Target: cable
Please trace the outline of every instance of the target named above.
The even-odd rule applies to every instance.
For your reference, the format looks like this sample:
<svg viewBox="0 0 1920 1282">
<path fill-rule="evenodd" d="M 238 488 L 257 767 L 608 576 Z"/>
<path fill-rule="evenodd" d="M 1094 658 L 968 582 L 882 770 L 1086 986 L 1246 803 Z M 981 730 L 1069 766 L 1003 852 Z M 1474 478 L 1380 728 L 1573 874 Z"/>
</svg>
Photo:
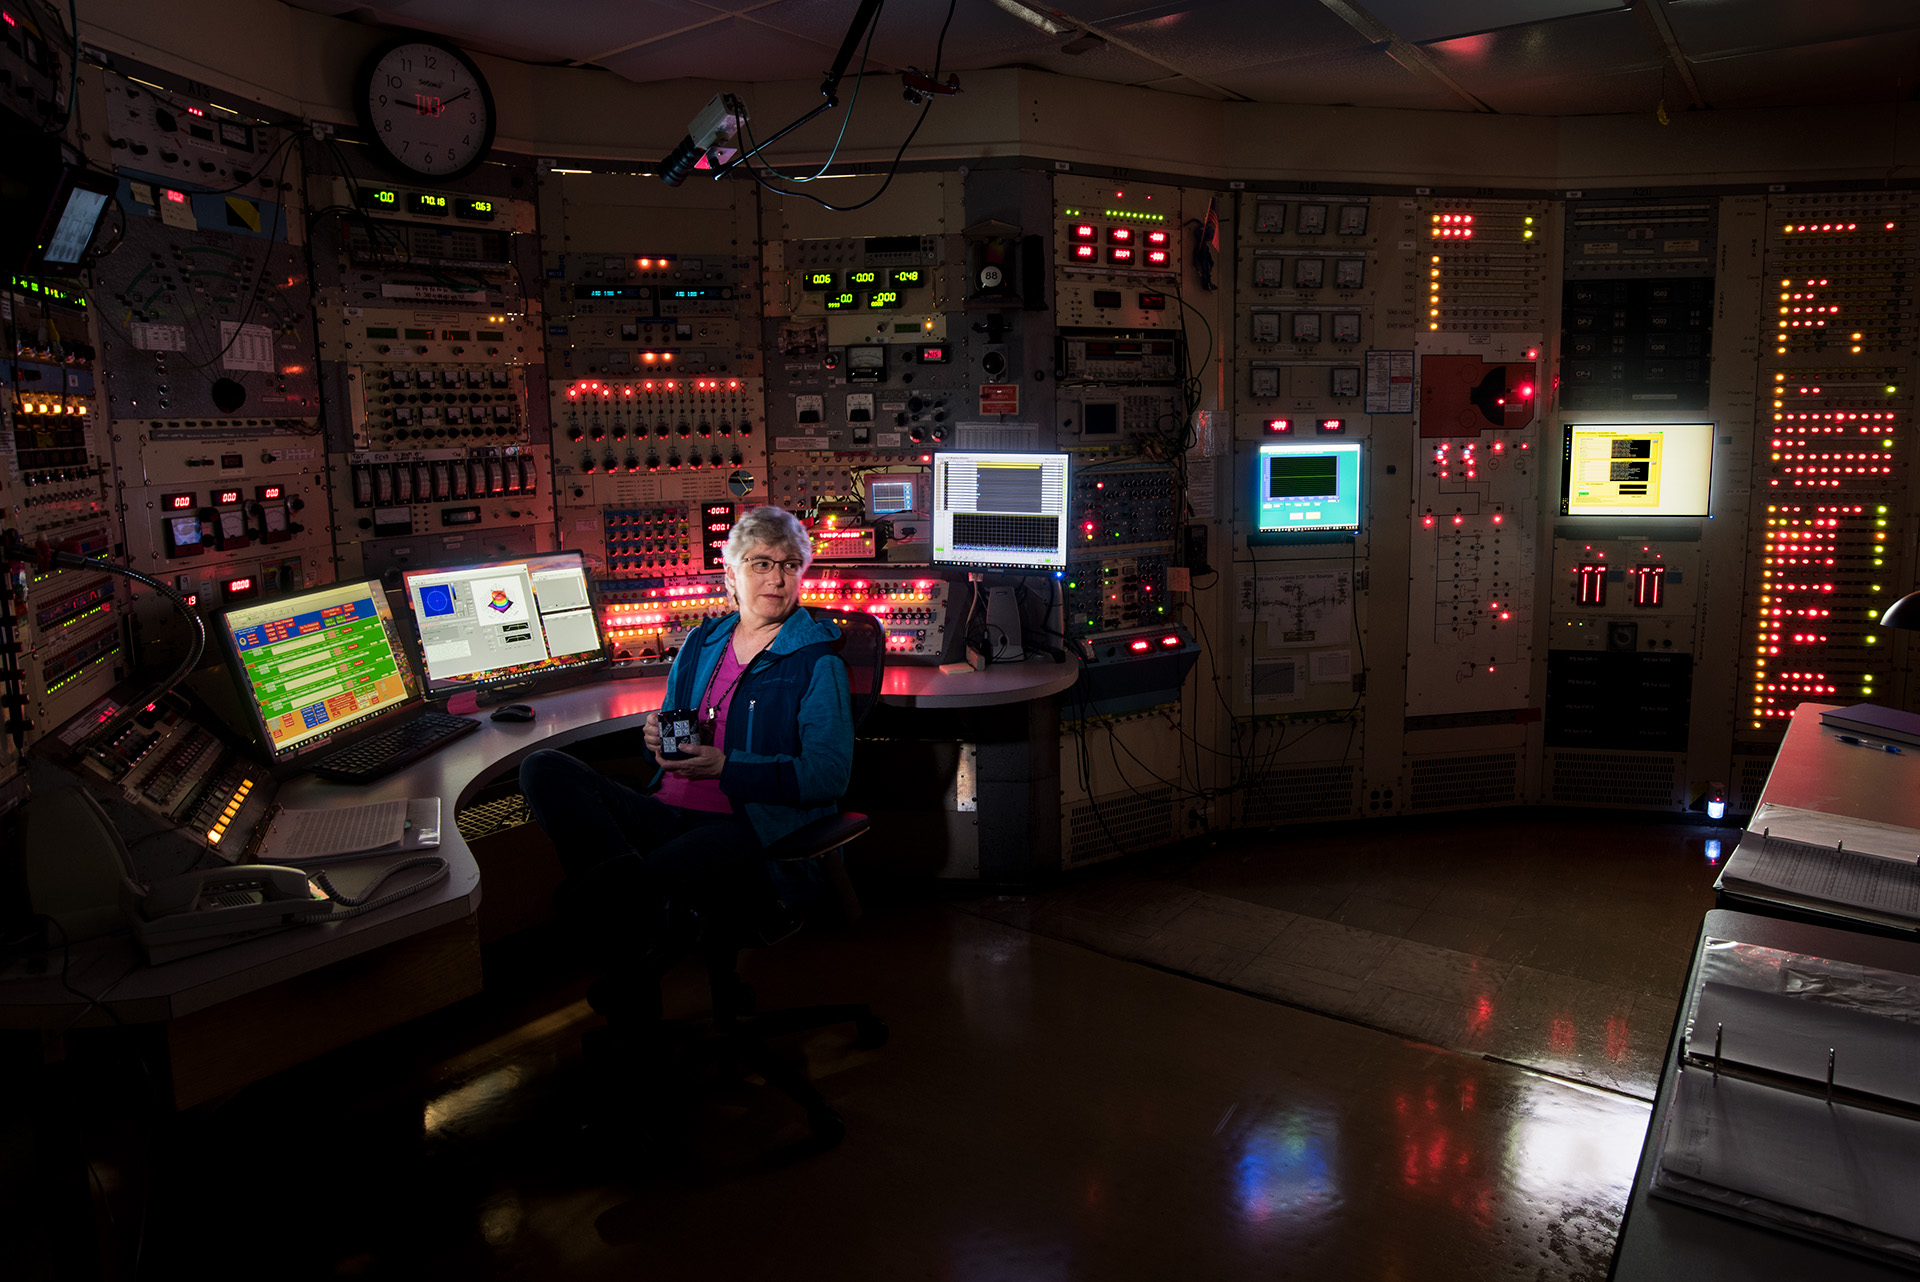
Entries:
<svg viewBox="0 0 1920 1282">
<path fill-rule="evenodd" d="M 905 152 L 923 124 L 932 105 L 933 97 L 929 96 L 918 118 L 897 151 L 885 179 L 879 188 L 864 200 L 850 205 L 835 205 L 803 191 L 794 191 L 772 185 L 763 178 L 750 159 L 743 161 L 748 172 L 762 188 L 779 195 L 804 198 L 831 212 L 851 212 L 872 204 L 884 194 L 897 174 Z M 958 0 L 949 0 L 949 7 L 938 38 L 931 79 L 938 79 L 947 34 Z"/>
<path fill-rule="evenodd" d="M 782 180 L 799 183 L 811 182 L 825 175 L 837 156 L 856 106 L 866 71 L 867 63 L 880 18 L 884 11 L 884 0 L 869 22 L 866 42 L 862 52 L 860 69 L 855 78 L 855 88 L 844 113 L 841 126 L 832 149 L 819 170 L 810 176 L 788 175 L 777 170 L 770 164 L 763 165 L 767 173 Z M 743 113 L 742 124 L 749 147 L 749 155 L 760 151 L 753 137 L 749 116 Z"/>
<path fill-rule="evenodd" d="M 329 898 L 330 902 L 324 912 L 296 919 L 303 922 L 318 923 L 344 920 L 367 913 L 446 881 L 450 875 L 450 863 L 439 856 L 422 856 L 404 860 L 385 869 L 356 897 L 343 894 L 334 887 L 326 870 L 317 870 L 311 879 Z M 392 892 L 376 897 L 376 892 L 397 874 L 423 867 L 432 869 L 429 875 Z M 345 906 L 346 911 L 339 911 L 337 906 Z"/>
</svg>

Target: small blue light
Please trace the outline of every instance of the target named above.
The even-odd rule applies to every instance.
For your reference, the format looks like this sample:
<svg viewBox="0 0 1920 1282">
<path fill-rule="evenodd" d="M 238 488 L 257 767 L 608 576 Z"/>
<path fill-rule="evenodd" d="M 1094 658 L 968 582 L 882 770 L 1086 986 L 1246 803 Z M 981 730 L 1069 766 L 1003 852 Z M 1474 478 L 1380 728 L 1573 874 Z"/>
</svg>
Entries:
<svg viewBox="0 0 1920 1282">
<path fill-rule="evenodd" d="M 1708 864 L 1717 864 L 1721 857 L 1722 849 L 1720 839 L 1705 839 L 1705 856 Z"/>
<path fill-rule="evenodd" d="M 1726 806 L 1724 800 L 1719 798 L 1712 798 L 1707 801 L 1706 806 L 1707 815 L 1711 819 L 1717 821 L 1725 817 Z"/>
</svg>

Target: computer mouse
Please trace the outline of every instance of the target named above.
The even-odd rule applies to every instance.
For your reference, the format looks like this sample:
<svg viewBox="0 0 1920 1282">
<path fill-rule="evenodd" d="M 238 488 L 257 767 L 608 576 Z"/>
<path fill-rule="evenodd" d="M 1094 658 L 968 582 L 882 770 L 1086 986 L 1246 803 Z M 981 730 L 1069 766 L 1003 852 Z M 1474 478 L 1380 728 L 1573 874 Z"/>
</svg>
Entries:
<svg viewBox="0 0 1920 1282">
<path fill-rule="evenodd" d="M 532 722 L 535 718 L 535 710 L 529 705 L 516 703 L 499 706 L 490 714 L 490 719 L 497 722 Z"/>
</svg>

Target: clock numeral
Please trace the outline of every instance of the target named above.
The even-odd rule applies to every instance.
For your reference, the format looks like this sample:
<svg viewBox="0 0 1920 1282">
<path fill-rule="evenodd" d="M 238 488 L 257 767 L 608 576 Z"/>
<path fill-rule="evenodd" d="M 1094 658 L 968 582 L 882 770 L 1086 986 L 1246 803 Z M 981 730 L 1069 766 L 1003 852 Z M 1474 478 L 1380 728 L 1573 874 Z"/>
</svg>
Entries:
<svg viewBox="0 0 1920 1282">
<path fill-rule="evenodd" d="M 424 67 L 430 70 L 437 68 L 437 61 L 432 55 L 425 55 L 422 60 Z"/>
<path fill-rule="evenodd" d="M 397 90 L 401 88 L 403 84 L 402 77 L 390 75 L 387 78 L 388 88 Z"/>
</svg>

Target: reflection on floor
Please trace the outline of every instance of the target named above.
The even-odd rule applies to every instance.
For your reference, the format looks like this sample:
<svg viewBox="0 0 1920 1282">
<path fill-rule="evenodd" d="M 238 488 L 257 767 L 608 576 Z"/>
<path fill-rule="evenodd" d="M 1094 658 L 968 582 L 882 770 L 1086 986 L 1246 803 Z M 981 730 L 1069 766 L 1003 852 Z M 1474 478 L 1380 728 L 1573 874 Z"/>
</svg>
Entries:
<svg viewBox="0 0 1920 1282">
<path fill-rule="evenodd" d="M 695 1094 L 692 1153 L 665 1158 L 620 1123 L 623 1102 L 593 1093 L 579 1058 L 584 978 L 548 944 L 527 940 L 489 955 L 489 990 L 475 1001 L 287 1073 L 135 1142 L 94 1147 L 127 1256 L 148 1195 L 142 1274 L 209 1277 L 949 1279 L 954 1282 L 1153 1278 L 1602 1279 L 1649 1111 L 1639 1099 L 1383 1031 L 1410 1009 L 1366 994 L 1391 989 L 1457 1011 L 1487 997 L 1487 1046 L 1553 1061 L 1567 1075 L 1625 1080 L 1618 1063 L 1665 1036 L 1680 959 L 1702 911 L 1706 868 L 1684 834 L 1655 826 L 1500 824 L 1419 828 L 1420 859 L 1397 853 L 1410 839 L 1377 826 L 1227 849 L 1175 869 L 1123 871 L 1023 901 L 979 900 L 1032 931 L 934 903 L 878 907 L 852 930 L 812 930 L 747 962 L 764 1007 L 849 998 L 871 1000 L 892 1023 L 893 1039 L 877 1052 L 853 1049 L 850 1030 L 819 1033 L 791 1043 L 849 1125 L 845 1144 L 824 1154 L 788 1146 L 806 1134 L 798 1111 L 754 1083 L 711 1083 Z M 1096 927 L 1138 935 L 1144 965 L 1057 938 Z M 1327 978 L 1276 1003 L 1246 990 L 1309 967 Z M 670 1009 L 701 1009 L 703 978 L 689 967 L 672 976 Z M 1302 1008 L 1344 993 L 1339 1019 Z M 1606 1031 L 1613 1003 L 1625 1001 L 1627 1031 Z M 1446 935 L 1450 916 L 1491 933 Z M 1541 864 L 1540 877 L 1519 876 L 1518 857 Z"/>
<path fill-rule="evenodd" d="M 1235 837 L 1202 857 L 1095 875 L 1048 893 L 969 900 L 967 910 L 1036 932 L 1457 1051 L 1518 1063 L 1651 1100 L 1700 918 L 1710 908 L 1719 850 L 1731 851 L 1736 830 L 1510 813 L 1296 830 L 1273 837 Z"/>
</svg>

